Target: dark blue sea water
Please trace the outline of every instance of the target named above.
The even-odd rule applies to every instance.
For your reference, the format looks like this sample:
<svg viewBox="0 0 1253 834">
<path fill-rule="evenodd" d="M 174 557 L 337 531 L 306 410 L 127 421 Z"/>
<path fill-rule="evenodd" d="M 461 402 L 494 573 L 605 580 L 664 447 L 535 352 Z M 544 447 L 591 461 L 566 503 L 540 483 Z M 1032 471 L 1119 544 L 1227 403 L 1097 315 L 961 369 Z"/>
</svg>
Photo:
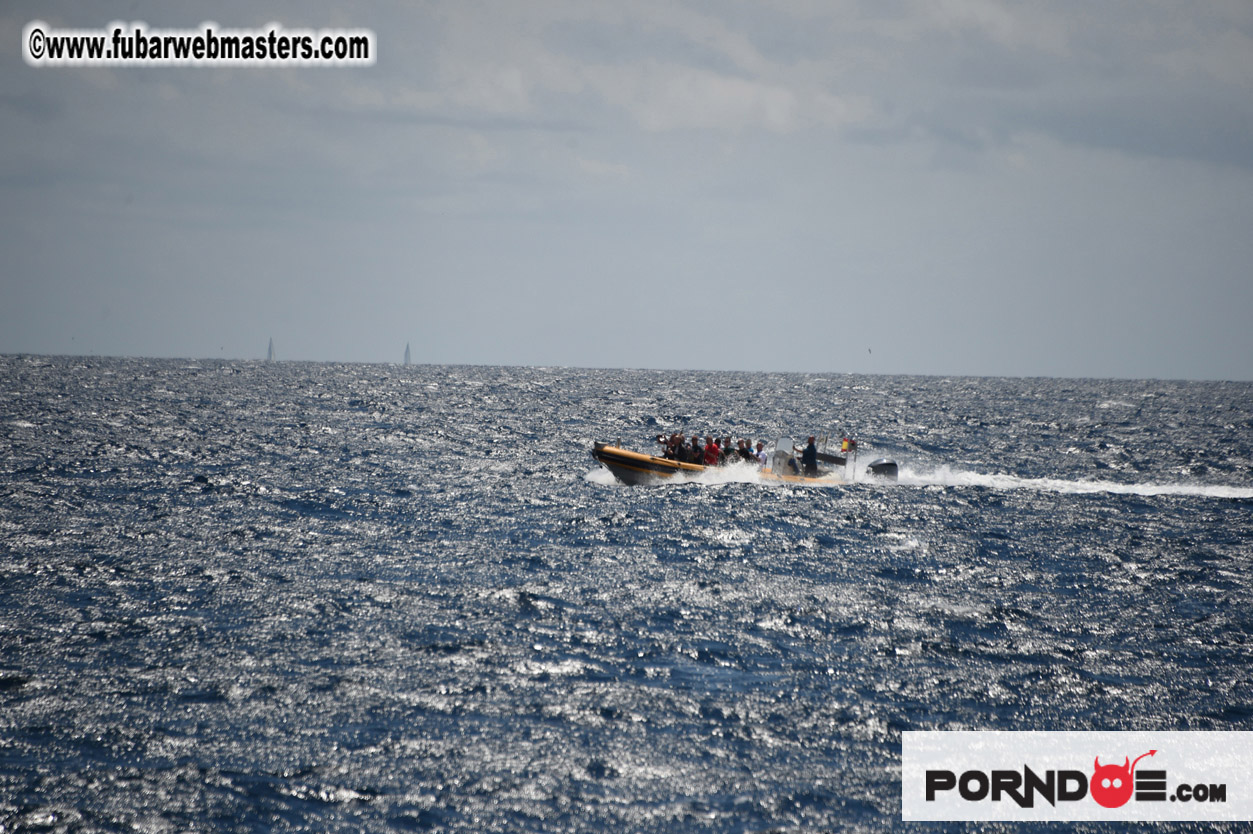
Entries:
<svg viewBox="0 0 1253 834">
<path fill-rule="evenodd" d="M 639 831 L 648 832 L 875 831 L 900 829 L 900 732 L 912 729 L 1253 729 L 1253 384 L 85 359 L 0 356 L 0 831 Z M 759 483 L 750 472 L 648 488 L 616 485 L 589 456 L 593 439 L 645 450 L 660 430 L 771 438 L 778 432 L 850 434 L 903 464 L 900 483 L 816 488 Z"/>
</svg>

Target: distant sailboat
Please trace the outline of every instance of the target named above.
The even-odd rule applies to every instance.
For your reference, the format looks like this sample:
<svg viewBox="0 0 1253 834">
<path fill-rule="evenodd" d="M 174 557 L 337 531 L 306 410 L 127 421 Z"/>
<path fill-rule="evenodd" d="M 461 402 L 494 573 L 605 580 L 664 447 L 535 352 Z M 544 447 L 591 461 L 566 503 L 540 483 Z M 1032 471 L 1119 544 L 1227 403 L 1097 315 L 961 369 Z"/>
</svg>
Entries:
<svg viewBox="0 0 1253 834">
<path fill-rule="evenodd" d="M 410 346 L 407 342 L 404 354 L 404 366 L 409 366 L 411 363 L 411 359 Z"/>
<path fill-rule="evenodd" d="M 267 361 L 271 362 L 275 361 L 275 356 L 274 345 L 272 337 L 270 337 L 267 355 Z"/>
</svg>

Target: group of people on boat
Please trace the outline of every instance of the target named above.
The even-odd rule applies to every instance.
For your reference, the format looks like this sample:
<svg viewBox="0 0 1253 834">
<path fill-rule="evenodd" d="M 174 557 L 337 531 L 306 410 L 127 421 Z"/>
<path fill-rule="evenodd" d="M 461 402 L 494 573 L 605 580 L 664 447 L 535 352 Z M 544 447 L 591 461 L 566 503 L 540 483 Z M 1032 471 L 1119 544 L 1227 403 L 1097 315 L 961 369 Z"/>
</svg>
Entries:
<svg viewBox="0 0 1253 834">
<path fill-rule="evenodd" d="M 663 458 L 679 462 L 708 466 L 724 465 L 734 462 L 750 463 L 759 466 L 765 465 L 768 461 L 764 441 L 758 441 L 755 448 L 749 439 L 741 439 L 733 446 L 731 437 L 727 436 L 719 439 L 707 434 L 702 445 L 699 435 L 692 435 L 689 441 L 681 432 L 670 435 L 657 435 L 656 440 L 664 446 Z"/>
</svg>

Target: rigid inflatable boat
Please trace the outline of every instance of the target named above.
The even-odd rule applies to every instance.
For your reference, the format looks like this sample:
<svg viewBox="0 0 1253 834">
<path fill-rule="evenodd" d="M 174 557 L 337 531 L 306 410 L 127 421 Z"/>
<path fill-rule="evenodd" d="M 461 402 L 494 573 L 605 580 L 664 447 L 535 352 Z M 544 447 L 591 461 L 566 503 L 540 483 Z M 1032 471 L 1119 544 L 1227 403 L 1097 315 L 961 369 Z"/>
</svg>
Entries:
<svg viewBox="0 0 1253 834">
<path fill-rule="evenodd" d="M 719 468 L 674 460 L 666 457 L 635 452 L 608 443 L 594 442 L 593 457 L 623 483 L 631 485 L 649 485 L 696 476 L 708 469 Z M 857 445 L 845 445 L 846 455 L 837 455 L 820 452 L 817 457 L 820 464 L 817 476 L 805 475 L 794 452 L 790 438 L 780 437 L 775 442 L 775 449 L 768 459 L 768 463 L 758 470 L 761 480 L 813 485 L 833 485 L 854 483 Z M 868 465 L 863 476 L 895 481 L 898 473 L 898 465 L 891 459 L 879 458 Z M 727 466 L 751 466 L 753 464 L 734 462 Z"/>
</svg>

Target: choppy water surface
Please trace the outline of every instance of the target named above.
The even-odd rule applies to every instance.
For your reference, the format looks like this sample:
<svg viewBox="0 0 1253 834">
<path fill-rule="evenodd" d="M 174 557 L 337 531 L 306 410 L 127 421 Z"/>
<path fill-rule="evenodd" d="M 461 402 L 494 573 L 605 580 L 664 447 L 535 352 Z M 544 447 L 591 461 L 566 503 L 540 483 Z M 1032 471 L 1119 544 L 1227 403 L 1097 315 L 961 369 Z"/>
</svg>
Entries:
<svg viewBox="0 0 1253 834">
<path fill-rule="evenodd" d="M 90 831 L 868 831 L 900 828 L 900 731 L 911 729 L 1253 729 L 1253 594 L 1249 589 L 1253 516 L 1253 385 L 1239 384 L 791 375 L 469 367 L 413 367 L 0 357 L 0 829 Z M 643 450 L 659 430 L 769 438 L 779 432 L 851 434 L 903 463 L 900 484 L 813 488 L 761 484 L 748 472 L 650 488 L 615 485 L 588 455 L 595 438 Z"/>
</svg>

